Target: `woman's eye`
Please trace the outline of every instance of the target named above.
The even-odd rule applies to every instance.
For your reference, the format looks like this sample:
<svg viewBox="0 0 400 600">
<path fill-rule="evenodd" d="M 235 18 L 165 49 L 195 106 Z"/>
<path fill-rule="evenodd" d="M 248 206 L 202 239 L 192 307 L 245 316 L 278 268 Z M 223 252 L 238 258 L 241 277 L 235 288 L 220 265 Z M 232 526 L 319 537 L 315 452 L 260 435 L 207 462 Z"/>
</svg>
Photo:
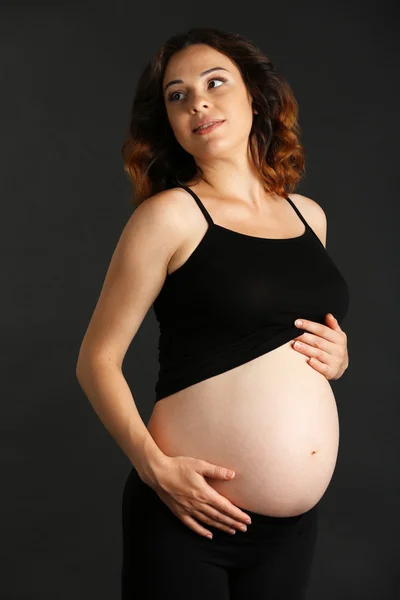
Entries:
<svg viewBox="0 0 400 600">
<path fill-rule="evenodd" d="M 171 102 L 176 102 L 175 96 L 178 94 L 182 93 L 180 92 L 174 92 L 170 94 L 169 93 L 168 100 Z"/>
<path fill-rule="evenodd" d="M 222 79 L 216 78 L 209 80 L 208 84 L 209 83 L 212 81 L 217 81 L 224 82 L 227 80 L 220 78 Z"/>
<path fill-rule="evenodd" d="M 177 102 L 176 95 L 182 94 L 184 92 L 177 91 L 176 92 L 172 92 L 168 97 L 168 100 L 171 102 Z M 226 82 L 226 79 L 221 77 L 222 78 L 214 78 L 209 80 L 208 83 L 208 84 L 213 81 L 218 81 L 223 83 Z M 212 86 L 215 87 L 220 87 L 218 86 Z"/>
</svg>

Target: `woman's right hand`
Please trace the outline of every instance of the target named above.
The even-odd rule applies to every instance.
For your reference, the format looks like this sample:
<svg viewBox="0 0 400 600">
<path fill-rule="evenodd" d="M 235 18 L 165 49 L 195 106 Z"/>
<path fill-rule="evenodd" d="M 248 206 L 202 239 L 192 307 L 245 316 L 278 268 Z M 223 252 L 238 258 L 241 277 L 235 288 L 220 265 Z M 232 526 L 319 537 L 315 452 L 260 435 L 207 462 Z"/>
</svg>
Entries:
<svg viewBox="0 0 400 600">
<path fill-rule="evenodd" d="M 182 522 L 195 532 L 206 537 L 212 537 L 212 533 L 197 522 L 202 522 L 230 533 L 236 533 L 236 528 L 246 532 L 246 524 L 252 523 L 250 517 L 207 483 L 204 477 L 228 480 L 233 479 L 229 476 L 230 470 L 193 457 L 183 456 L 167 457 L 162 468 L 157 474 L 157 481 L 151 486 L 161 499 Z"/>
</svg>

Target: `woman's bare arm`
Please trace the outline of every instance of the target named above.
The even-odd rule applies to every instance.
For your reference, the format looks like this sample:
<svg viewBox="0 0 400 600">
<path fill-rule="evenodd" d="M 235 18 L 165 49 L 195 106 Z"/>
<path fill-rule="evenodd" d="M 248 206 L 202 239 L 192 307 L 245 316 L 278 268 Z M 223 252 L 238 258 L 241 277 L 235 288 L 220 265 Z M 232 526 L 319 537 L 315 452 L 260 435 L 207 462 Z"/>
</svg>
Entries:
<svg viewBox="0 0 400 600">
<path fill-rule="evenodd" d="M 122 364 L 127 350 L 149 309 L 162 287 L 167 274 L 168 263 L 179 245 L 184 230 L 183 218 L 177 206 L 180 192 L 175 190 L 167 190 L 149 198 L 136 208 L 123 230 L 110 262 L 99 298 L 81 345 L 77 363 L 76 374 L 80 384 L 98 417 L 132 463 L 142 478 L 147 481 L 152 479 L 158 466 L 163 466 L 165 457 L 149 433 L 138 411 L 128 384 L 122 373 Z"/>
</svg>

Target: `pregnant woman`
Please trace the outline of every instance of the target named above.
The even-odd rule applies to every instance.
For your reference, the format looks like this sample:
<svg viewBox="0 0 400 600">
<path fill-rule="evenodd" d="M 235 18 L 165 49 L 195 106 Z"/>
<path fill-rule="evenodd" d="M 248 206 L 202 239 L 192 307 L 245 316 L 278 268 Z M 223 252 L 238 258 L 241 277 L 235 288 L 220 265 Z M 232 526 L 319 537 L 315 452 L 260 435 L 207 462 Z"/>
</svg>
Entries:
<svg viewBox="0 0 400 600">
<path fill-rule="evenodd" d="M 129 137 L 123 147 L 124 165 L 136 188 L 136 209 L 125 227 L 112 258 L 98 303 L 81 346 L 77 369 L 77 378 L 101 420 L 133 464 L 124 488 L 122 512 L 123 536 L 122 598 L 193 600 L 304 600 L 317 540 L 317 505 L 330 483 L 337 459 L 339 432 L 337 406 L 328 380 L 339 378 L 348 367 L 347 338 L 340 325 L 349 308 L 349 288 L 326 249 L 326 218 L 323 210 L 314 200 L 291 192 L 300 179 L 304 164 L 304 148 L 300 143 L 296 101 L 288 83 L 254 44 L 239 35 L 215 29 L 198 28 L 172 38 L 155 54 L 140 78 L 133 105 Z M 159 355 L 160 367 L 153 410 L 146 428 L 141 419 L 121 369 L 125 353 L 151 305 L 160 325 Z"/>
</svg>

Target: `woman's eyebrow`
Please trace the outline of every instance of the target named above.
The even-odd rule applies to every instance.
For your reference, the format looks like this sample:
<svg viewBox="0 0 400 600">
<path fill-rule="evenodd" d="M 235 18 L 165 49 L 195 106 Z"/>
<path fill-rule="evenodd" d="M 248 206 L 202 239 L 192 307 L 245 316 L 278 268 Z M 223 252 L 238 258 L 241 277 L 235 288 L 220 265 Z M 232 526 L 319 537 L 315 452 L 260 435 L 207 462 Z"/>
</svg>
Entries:
<svg viewBox="0 0 400 600">
<path fill-rule="evenodd" d="M 222 67 L 212 67 L 200 73 L 200 77 L 202 77 L 206 75 L 211 72 L 218 70 L 222 70 L 226 71 L 228 70 Z M 164 94 L 168 87 L 174 84 L 180 83 L 184 83 L 184 81 L 180 79 L 175 79 L 177 80 L 172 80 L 166 84 L 165 88 L 164 89 Z"/>
</svg>

